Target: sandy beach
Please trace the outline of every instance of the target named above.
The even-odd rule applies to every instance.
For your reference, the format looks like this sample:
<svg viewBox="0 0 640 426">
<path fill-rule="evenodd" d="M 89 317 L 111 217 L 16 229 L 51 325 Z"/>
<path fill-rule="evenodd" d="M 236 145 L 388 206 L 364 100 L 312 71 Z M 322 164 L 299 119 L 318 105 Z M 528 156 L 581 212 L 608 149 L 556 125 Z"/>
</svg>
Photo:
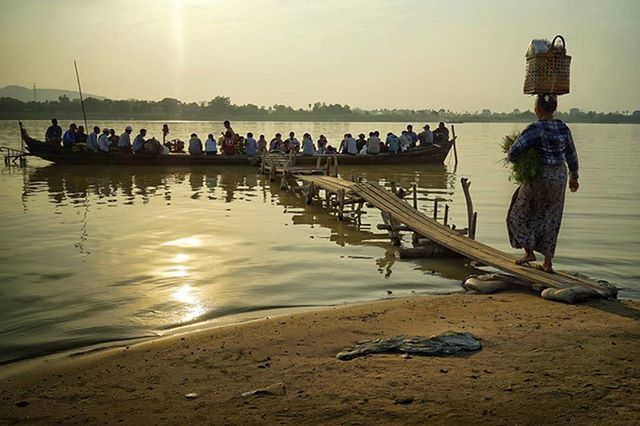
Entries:
<svg viewBox="0 0 640 426">
<path fill-rule="evenodd" d="M 124 423 L 129 424 L 386 424 L 471 424 L 476 423 L 499 424 L 636 424 L 640 407 L 640 302 L 600 302 L 574 306 L 550 302 L 524 292 L 511 292 L 488 296 L 463 294 L 397 299 L 339 307 L 277 317 L 154 340 L 134 345 L 49 362 L 0 382 L 1 423 L 78 424 Z M 334 355 L 360 341 L 402 334 L 430 336 L 448 330 L 470 332 L 483 343 L 483 350 L 463 357 L 403 357 L 399 354 L 381 354 L 339 362 Z M 241 396 L 244 392 L 271 386 L 271 395 Z"/>
</svg>

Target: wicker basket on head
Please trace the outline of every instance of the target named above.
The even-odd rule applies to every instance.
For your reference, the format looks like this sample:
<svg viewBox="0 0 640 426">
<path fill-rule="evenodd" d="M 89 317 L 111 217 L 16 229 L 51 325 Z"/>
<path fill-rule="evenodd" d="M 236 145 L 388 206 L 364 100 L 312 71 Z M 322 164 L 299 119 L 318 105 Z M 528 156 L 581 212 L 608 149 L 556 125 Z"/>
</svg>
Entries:
<svg viewBox="0 0 640 426">
<path fill-rule="evenodd" d="M 566 54 L 566 46 L 564 38 L 558 34 L 553 40 L 547 53 L 534 55 L 526 57 L 526 64 L 524 88 L 524 94 L 551 94 L 562 95 L 570 92 L 570 67 L 571 57 Z M 555 44 L 558 39 L 562 43 Z"/>
</svg>

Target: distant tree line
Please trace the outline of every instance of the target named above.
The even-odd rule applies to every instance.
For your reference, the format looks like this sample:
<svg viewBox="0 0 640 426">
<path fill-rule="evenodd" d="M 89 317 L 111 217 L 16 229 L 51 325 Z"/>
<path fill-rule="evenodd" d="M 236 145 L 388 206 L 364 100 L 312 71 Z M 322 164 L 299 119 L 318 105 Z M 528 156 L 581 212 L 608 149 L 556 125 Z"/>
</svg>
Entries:
<svg viewBox="0 0 640 426">
<path fill-rule="evenodd" d="M 218 96 L 208 101 L 187 103 L 171 98 L 165 98 L 159 101 L 129 100 L 118 100 L 89 98 L 84 101 L 88 119 L 173 120 L 219 120 L 228 119 L 266 121 L 368 121 L 373 122 L 390 121 L 418 123 L 423 122 L 530 122 L 535 120 L 535 114 L 531 111 L 493 112 L 489 110 L 457 112 L 443 109 L 379 109 L 369 110 L 353 108 L 348 105 L 319 103 L 309 104 L 307 108 L 295 108 L 279 104 L 267 107 L 252 104 L 238 105 L 232 103 L 229 97 Z M 81 111 L 80 101 L 76 99 L 72 100 L 62 95 L 57 101 L 33 102 L 23 102 L 16 99 L 5 97 L 0 98 L 0 119 L 48 119 L 54 117 L 61 119 L 77 118 Z M 640 123 L 640 110 L 603 113 L 592 111 L 586 112 L 573 108 L 568 113 L 560 112 L 557 117 L 568 122 L 614 123 Z"/>
</svg>

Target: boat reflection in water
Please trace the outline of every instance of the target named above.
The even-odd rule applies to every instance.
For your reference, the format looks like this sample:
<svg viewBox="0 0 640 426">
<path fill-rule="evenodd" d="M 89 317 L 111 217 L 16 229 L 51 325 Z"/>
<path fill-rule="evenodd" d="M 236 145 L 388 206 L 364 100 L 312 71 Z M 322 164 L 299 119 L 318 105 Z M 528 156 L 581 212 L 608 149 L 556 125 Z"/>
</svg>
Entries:
<svg viewBox="0 0 640 426">
<path fill-rule="evenodd" d="M 171 206 L 176 196 L 181 197 L 181 204 L 186 196 L 193 200 L 205 200 L 232 204 L 236 202 L 259 200 L 253 207 L 258 215 L 266 214 L 255 207 L 265 203 L 282 206 L 289 217 L 292 225 L 303 225 L 307 228 L 323 228 L 331 231 L 327 239 L 342 247 L 351 246 L 369 246 L 384 250 L 381 257 L 376 257 L 373 262 L 378 270 L 388 277 L 396 260 L 395 251 L 384 231 L 378 231 L 375 227 L 380 221 L 377 208 L 366 209 L 362 221 L 349 220 L 341 222 L 323 206 L 317 205 L 306 206 L 303 201 L 291 191 L 280 191 L 277 183 L 270 183 L 267 177 L 243 167 L 229 167 L 217 169 L 198 167 L 165 169 L 156 167 L 115 168 L 49 165 L 32 171 L 25 185 L 24 194 L 27 200 L 36 196 L 46 187 L 50 202 L 58 205 L 75 204 L 85 206 L 78 247 L 82 250 L 87 239 L 87 223 L 91 204 L 114 206 L 120 205 L 149 204 L 151 200 L 162 200 L 167 206 Z M 451 202 L 456 183 L 454 173 L 449 173 L 446 165 L 433 164 L 416 167 L 391 166 L 384 169 L 377 167 L 361 167 L 349 169 L 347 173 L 377 182 L 388 187 L 392 180 L 399 186 L 409 190 L 416 183 L 419 209 L 431 216 L 433 203 L 436 199 L 442 204 Z M 463 278 L 469 272 L 462 259 L 420 259 L 402 261 L 412 263 L 415 269 L 430 273 L 436 271 L 446 277 L 457 279 Z M 169 223 L 189 221 L 189 211 L 178 207 L 169 216 Z M 245 224 L 245 232 L 255 235 L 261 228 L 255 226 L 256 222 L 265 221 L 263 217 Z M 150 217 L 154 216 L 153 212 L 142 210 L 138 212 Z M 225 215 L 225 221 L 235 221 L 232 215 Z M 218 229 L 223 230 L 225 223 L 220 220 Z M 197 209 L 207 208 L 207 204 L 199 204 Z"/>
</svg>

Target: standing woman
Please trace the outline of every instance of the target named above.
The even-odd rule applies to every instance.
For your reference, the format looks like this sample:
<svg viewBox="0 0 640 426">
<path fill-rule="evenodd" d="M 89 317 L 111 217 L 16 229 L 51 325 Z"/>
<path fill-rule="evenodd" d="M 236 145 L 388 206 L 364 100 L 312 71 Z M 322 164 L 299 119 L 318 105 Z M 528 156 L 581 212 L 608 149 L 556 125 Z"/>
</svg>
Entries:
<svg viewBox="0 0 640 426">
<path fill-rule="evenodd" d="M 522 184 L 514 193 L 507 217 L 507 225 L 511 245 L 515 248 L 523 248 L 526 254 L 515 262 L 521 264 L 536 260 L 534 250 L 544 255 L 543 271 L 553 273 L 552 263 L 562 219 L 567 181 L 567 163 L 569 170 L 569 187 L 572 193 L 579 189 L 578 176 L 578 158 L 570 130 L 564 122 L 552 118 L 557 106 L 557 96 L 550 94 L 537 96 L 535 111 L 539 121 L 531 124 L 521 133 L 508 152 L 508 159 L 513 162 L 517 160 L 519 155 L 529 148 L 534 148 L 538 151 L 542 165 L 542 175 L 530 183 Z"/>
</svg>

